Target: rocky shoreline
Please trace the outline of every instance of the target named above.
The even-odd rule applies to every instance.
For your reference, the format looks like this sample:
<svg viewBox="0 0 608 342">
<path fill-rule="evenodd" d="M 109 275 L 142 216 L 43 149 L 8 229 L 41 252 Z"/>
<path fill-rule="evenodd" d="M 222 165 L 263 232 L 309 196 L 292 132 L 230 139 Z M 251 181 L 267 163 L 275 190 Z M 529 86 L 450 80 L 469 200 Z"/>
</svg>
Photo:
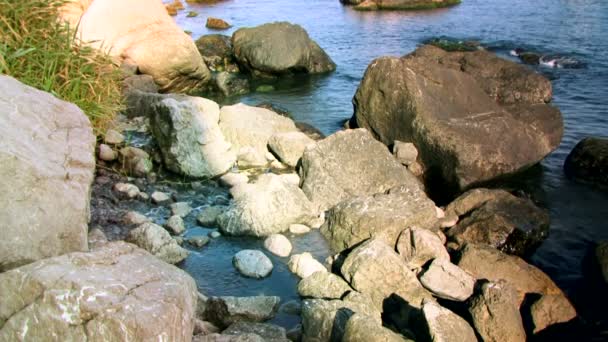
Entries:
<svg viewBox="0 0 608 342">
<path fill-rule="evenodd" d="M 544 272 L 525 261 L 548 235 L 549 215 L 531 200 L 485 186 L 491 181 L 520 172 L 540 161 L 560 144 L 563 128 L 560 111 L 551 105 L 551 83 L 539 74 L 482 50 L 449 52 L 426 44 L 405 57 L 372 60 L 354 97 L 355 111 L 348 128 L 326 137 L 264 104 L 258 107 L 241 104 L 221 106 L 210 99 L 176 93 L 201 88 L 228 96 L 248 91 L 250 80 L 281 78 L 298 73 L 326 73 L 336 69 L 334 62 L 300 26 L 280 22 L 237 30 L 230 39 L 218 35 L 203 37 L 196 46 L 171 20 L 160 1 L 148 12 L 154 22 L 155 39 L 127 38 L 148 33 L 129 30 L 126 24 L 102 35 L 118 48 L 123 62 L 126 111 L 98 141 L 80 108 L 0 75 L 0 98 L 2 145 L 0 213 L 5 238 L 0 247 L 0 340 L 40 340 L 52 335 L 54 340 L 150 340 L 158 338 L 173 341 L 516 341 L 554 336 L 582 322 L 570 300 Z M 174 266 L 189 257 L 189 248 L 212 248 L 209 241 L 227 236 L 250 236 L 264 240 L 264 250 L 246 248 L 234 255 L 233 264 L 240 276 L 263 280 L 275 267 L 268 254 L 285 258 L 287 268 L 300 279 L 297 289 L 303 303 L 285 303 L 281 308 L 301 317 L 301 323 L 288 329 L 267 323 L 279 311 L 280 296 L 208 296 L 200 292 L 192 276 Z M 591 139 L 576 147 L 564 169 L 573 178 L 605 187 L 605 139 Z M 336 254 L 323 261 L 306 252 L 296 254 L 288 237 L 318 229 Z M 108 11 L 108 2 L 83 7 L 81 33 L 91 38 L 100 37 L 97 21 Z M 595 254 L 606 282 L 607 249 L 600 243 Z M 184 235 L 192 222 L 211 230 L 207 235 Z M 433 199 L 437 191 L 451 199 L 439 205 Z M 154 208 L 156 217 L 144 216 Z"/>
</svg>

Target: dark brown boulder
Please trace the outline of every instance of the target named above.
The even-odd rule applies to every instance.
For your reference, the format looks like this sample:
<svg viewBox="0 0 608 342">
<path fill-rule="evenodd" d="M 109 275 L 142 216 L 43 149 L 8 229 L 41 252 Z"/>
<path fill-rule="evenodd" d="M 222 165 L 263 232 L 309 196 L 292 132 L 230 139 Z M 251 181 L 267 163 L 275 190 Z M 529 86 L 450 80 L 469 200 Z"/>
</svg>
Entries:
<svg viewBox="0 0 608 342">
<path fill-rule="evenodd" d="M 567 157 L 564 165 L 564 169 L 566 176 L 580 182 L 592 184 L 604 189 L 608 189 L 608 138 L 594 137 L 588 137 L 579 142 Z"/>
</svg>

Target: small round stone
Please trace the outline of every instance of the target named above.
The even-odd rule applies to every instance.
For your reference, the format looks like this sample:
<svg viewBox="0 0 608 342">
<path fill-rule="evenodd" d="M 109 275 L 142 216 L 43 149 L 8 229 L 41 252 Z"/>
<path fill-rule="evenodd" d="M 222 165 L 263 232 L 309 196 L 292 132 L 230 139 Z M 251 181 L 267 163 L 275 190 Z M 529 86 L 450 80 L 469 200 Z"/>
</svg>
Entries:
<svg viewBox="0 0 608 342">
<path fill-rule="evenodd" d="M 221 235 L 221 233 L 217 231 L 213 231 L 209 233 L 209 237 L 215 239 L 215 238 L 219 238 Z"/>
<path fill-rule="evenodd" d="M 264 246 L 267 250 L 276 255 L 282 257 L 288 257 L 292 250 L 292 246 L 290 242 L 284 235 L 278 234 L 272 234 L 266 238 L 264 242 Z"/>
<path fill-rule="evenodd" d="M 270 259 L 263 253 L 257 250 L 242 250 L 233 256 L 233 264 L 238 271 L 244 276 L 254 278 L 263 278 L 269 275 L 273 268 L 273 265 Z"/>
<path fill-rule="evenodd" d="M 98 154 L 100 159 L 104 161 L 112 161 L 116 160 L 118 155 L 116 151 L 115 151 L 109 146 L 105 144 L 100 144 L 99 147 L 99 152 Z"/>
<path fill-rule="evenodd" d="M 199 248 L 204 246 L 209 243 L 210 239 L 208 237 L 204 236 L 195 236 L 191 237 L 188 237 L 186 241 L 190 244 Z"/>
<path fill-rule="evenodd" d="M 308 226 L 300 224 L 291 224 L 289 228 L 290 233 L 295 234 L 305 234 L 310 232 L 311 230 Z"/>
<path fill-rule="evenodd" d="M 175 235 L 179 235 L 183 233 L 185 230 L 185 225 L 183 220 L 180 216 L 176 215 L 173 215 L 166 221 L 165 226 L 169 231 Z"/>
</svg>

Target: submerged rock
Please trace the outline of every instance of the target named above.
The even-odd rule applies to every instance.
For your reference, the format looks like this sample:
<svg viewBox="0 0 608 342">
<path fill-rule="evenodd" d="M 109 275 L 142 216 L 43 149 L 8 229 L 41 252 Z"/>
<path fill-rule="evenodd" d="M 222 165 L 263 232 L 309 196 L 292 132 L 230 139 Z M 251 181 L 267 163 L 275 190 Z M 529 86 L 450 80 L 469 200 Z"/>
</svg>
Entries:
<svg viewBox="0 0 608 342">
<path fill-rule="evenodd" d="M 170 264 L 175 264 L 185 259 L 188 255 L 188 251 L 179 246 L 176 242 L 165 229 L 151 222 L 147 222 L 130 231 L 127 240 L 146 250 L 160 259 Z"/>
<path fill-rule="evenodd" d="M 249 93 L 250 89 L 249 81 L 245 78 L 237 74 L 224 71 L 216 75 L 215 79 L 217 87 L 222 94 L 227 97 L 231 96 L 242 95 Z"/>
<path fill-rule="evenodd" d="M 577 181 L 594 185 L 604 189 L 608 189 L 608 138 L 594 137 L 590 137 L 582 140 L 578 143 L 567 157 L 564 165 L 564 169 L 566 176 Z"/>
<path fill-rule="evenodd" d="M 209 28 L 219 30 L 223 30 L 227 29 L 231 27 L 231 25 L 222 19 L 218 18 L 210 17 L 208 17 L 206 23 L 206 27 Z"/>
<path fill-rule="evenodd" d="M 209 206 L 201 210 L 197 217 L 197 221 L 201 226 L 206 227 L 215 227 L 217 224 L 217 218 L 228 208 L 225 206 Z"/>
<path fill-rule="evenodd" d="M 273 268 L 273 265 L 271 261 L 265 254 L 260 251 L 254 250 L 243 250 L 234 255 L 233 264 L 240 273 L 245 276 L 255 278 L 263 278 L 269 275 Z"/>
<path fill-rule="evenodd" d="M 302 27 L 285 22 L 274 22 L 251 28 L 243 28 L 236 31 L 232 36 L 233 52 L 240 64 L 255 75 L 276 75 L 303 72 L 311 74 L 323 73 L 335 70 L 336 66 L 331 59 L 308 35 Z"/>
<path fill-rule="evenodd" d="M 177 215 L 173 215 L 166 221 L 165 226 L 168 230 L 169 230 L 175 235 L 179 235 L 185 232 L 185 225 L 183 220 L 181 216 Z"/>
<path fill-rule="evenodd" d="M 280 301 L 280 297 L 271 296 L 237 297 L 228 296 L 224 297 L 210 297 L 205 304 L 205 309 L 203 315 L 205 319 L 221 328 L 225 328 L 236 322 L 261 322 L 273 318 L 278 308 Z"/>
</svg>

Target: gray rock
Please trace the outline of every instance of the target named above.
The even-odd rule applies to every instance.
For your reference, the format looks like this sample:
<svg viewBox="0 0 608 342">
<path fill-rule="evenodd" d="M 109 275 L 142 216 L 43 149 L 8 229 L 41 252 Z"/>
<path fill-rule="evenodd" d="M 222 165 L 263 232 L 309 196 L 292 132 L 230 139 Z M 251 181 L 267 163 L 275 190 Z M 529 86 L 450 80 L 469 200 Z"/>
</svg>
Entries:
<svg viewBox="0 0 608 342">
<path fill-rule="evenodd" d="M 154 191 L 151 196 L 152 200 L 155 204 L 162 205 L 166 204 L 170 202 L 171 202 L 171 197 L 167 194 L 163 192 L 158 191 Z"/>
<path fill-rule="evenodd" d="M 120 150 L 118 155 L 122 168 L 130 175 L 137 177 L 144 177 L 148 175 L 152 170 L 153 166 L 152 161 L 148 153 L 141 149 L 133 147 L 125 147 Z"/>
<path fill-rule="evenodd" d="M 416 162 L 418 155 L 418 151 L 413 143 L 409 143 L 399 141 L 395 141 L 393 147 L 393 153 L 395 157 L 402 164 L 407 166 L 411 165 Z"/>
<path fill-rule="evenodd" d="M 99 146 L 98 153 L 98 158 L 104 161 L 113 161 L 117 159 L 118 155 L 116 151 L 115 151 L 109 146 L 105 144 L 100 144 Z"/>
<path fill-rule="evenodd" d="M 160 335 L 172 341 L 185 341 L 191 339 L 196 303 L 196 283 L 187 273 L 160 260 L 133 245 L 122 242 L 111 242 L 89 253 L 71 253 L 38 261 L 0 274 L 0 341 L 30 340 L 35 341 L 62 340 L 85 341 L 120 341 L 127 337 L 139 341 L 157 340 Z"/>
<path fill-rule="evenodd" d="M 462 318 L 451 311 L 442 307 L 434 301 L 428 301 L 423 304 L 422 312 L 426 325 L 428 335 L 431 341 L 438 342 L 452 342 L 477 341 L 473 328 Z"/>
<path fill-rule="evenodd" d="M 306 253 L 292 255 L 287 264 L 290 271 L 295 274 L 304 279 L 316 272 L 327 272 L 327 269 L 319 262 L 309 253 L 305 252 Z"/>
<path fill-rule="evenodd" d="M 347 292 L 352 290 L 348 284 L 343 279 L 336 275 L 325 271 L 317 271 L 306 277 L 299 282 L 297 289 L 299 295 L 303 297 L 327 299 L 341 299 Z"/>
<path fill-rule="evenodd" d="M 260 168 L 264 167 L 269 164 L 264 155 L 257 150 L 250 146 L 245 146 L 240 149 L 237 156 L 237 162 L 239 169 Z"/>
<path fill-rule="evenodd" d="M 208 244 L 210 240 L 210 238 L 206 236 L 191 236 L 193 237 L 188 237 L 186 240 L 188 243 L 194 246 L 199 248 L 204 246 Z"/>
<path fill-rule="evenodd" d="M 365 242 L 354 249 L 346 258 L 341 267 L 341 273 L 349 284 L 356 290 L 371 297 L 376 308 L 381 309 L 385 299 L 394 294 L 404 299 L 412 307 L 420 308 L 423 299 L 432 297 L 419 282 L 414 273 L 409 270 L 403 260 L 393 249 L 380 239 L 373 239 Z"/>
<path fill-rule="evenodd" d="M 596 259 L 597 259 L 599 266 L 600 264 L 601 273 L 606 283 L 608 283 L 608 241 L 603 241 L 598 244 L 598 245 L 595 250 Z"/>
<path fill-rule="evenodd" d="M 250 92 L 250 88 L 249 81 L 245 78 L 237 74 L 224 71 L 219 73 L 216 77 L 216 83 L 217 87 L 222 94 L 227 97 L 231 96 L 242 95 L 246 94 Z"/>
<path fill-rule="evenodd" d="M 95 169 L 95 137 L 89 121 L 83 112 L 75 105 L 59 100 L 54 96 L 24 85 L 13 78 L 0 75 L 0 162 L 0 220 L 1 224 L 0 255 L 0 272 L 41 259 L 76 251 L 88 250 L 87 238 L 90 195 Z"/>
<path fill-rule="evenodd" d="M 311 229 L 308 226 L 300 224 L 291 224 L 289 228 L 289 232 L 293 234 L 297 234 L 297 235 L 309 233 Z"/>
<path fill-rule="evenodd" d="M 342 201 L 355 196 L 362 196 L 380 193 L 399 185 L 407 185 L 411 190 L 420 185 L 419 181 L 403 166 L 392 156 L 386 147 L 374 139 L 370 133 L 363 129 L 357 129 L 338 132 L 307 147 L 302 157 L 302 165 L 300 169 L 300 175 L 302 179 L 302 189 L 312 202 L 322 210 L 328 209 Z"/>
<path fill-rule="evenodd" d="M 413 341 L 384 327 L 374 319 L 363 314 L 355 313 L 348 320 L 344 329 L 344 335 L 342 339 L 343 342 L 377 341 L 392 342 L 403 342 L 408 341 L 413 342 Z"/>
<path fill-rule="evenodd" d="M 241 235 L 266 236 L 276 233 L 280 233 L 288 230 L 291 224 L 310 224 L 317 216 L 316 211 L 302 191 L 295 185 L 284 182 L 279 176 L 272 174 L 262 174 L 254 183 L 246 184 L 241 184 L 231 189 L 231 193 L 234 199 L 232 206 L 218 217 L 218 221 L 221 231 L 229 235 Z"/>
<path fill-rule="evenodd" d="M 277 311 L 280 301 L 280 297 L 268 296 L 242 297 L 236 297 L 228 296 L 226 297 L 211 297 L 207 300 L 203 314 L 204 319 L 216 325 L 221 328 L 225 328 L 236 322 L 260 322 L 272 319 Z"/>
<path fill-rule="evenodd" d="M 434 259 L 427 270 L 423 272 L 420 277 L 420 281 L 422 285 L 436 296 L 442 298 L 455 301 L 464 301 L 470 297 L 473 293 L 475 282 L 475 278 L 463 270 L 449 262 L 449 259 Z"/>
<path fill-rule="evenodd" d="M 292 246 L 289 240 L 284 235 L 278 234 L 273 234 L 269 236 L 264 240 L 264 247 L 270 252 L 278 256 L 283 257 L 288 257 L 292 250 Z"/>
<path fill-rule="evenodd" d="M 327 222 L 321 227 L 321 232 L 328 241 L 333 251 L 338 252 L 351 247 L 369 238 L 380 238 L 393 247 L 396 243 L 399 235 L 404 228 L 410 226 L 431 227 L 436 221 L 435 205 L 415 183 L 412 187 L 404 185 L 393 188 L 389 192 L 366 196 L 354 197 L 341 202 L 329 210 Z"/>
<path fill-rule="evenodd" d="M 124 216 L 122 220 L 123 223 L 127 225 L 139 226 L 140 225 L 147 222 L 152 222 L 149 218 L 142 214 L 134 211 L 128 211 Z"/>
<path fill-rule="evenodd" d="M 113 129 L 108 129 L 104 135 L 104 141 L 106 144 L 113 145 L 118 145 L 124 143 L 125 139 L 124 135 L 121 133 Z"/>
<path fill-rule="evenodd" d="M 197 47 L 203 59 L 212 71 L 223 71 L 229 68 L 231 64 L 235 63 L 232 53 L 231 37 L 229 36 L 218 34 L 202 35 L 196 42 Z M 236 70 L 238 72 L 238 66 Z"/>
<path fill-rule="evenodd" d="M 526 341 L 526 336 L 519 310 L 519 306 L 517 300 L 517 293 L 515 289 L 505 281 L 502 280 L 498 282 L 487 282 L 482 285 L 479 292 L 470 301 L 468 310 L 471 316 L 472 321 L 476 330 L 484 341 L 493 342 L 515 342 Z"/>
<path fill-rule="evenodd" d="M 132 92 L 136 90 L 138 91 L 152 93 L 159 93 L 159 87 L 155 82 L 153 77 L 149 75 L 141 74 L 130 76 L 124 79 L 122 83 L 123 87 L 123 92 L 127 97 Z"/>
<path fill-rule="evenodd" d="M 213 227 L 217 226 L 217 219 L 220 214 L 227 209 L 225 206 L 209 206 L 201 210 L 197 217 L 197 221 L 201 226 L 206 227 Z"/>
<path fill-rule="evenodd" d="M 170 205 L 170 209 L 171 209 L 173 215 L 176 215 L 182 217 L 182 218 L 187 216 L 193 210 L 188 202 L 177 202 Z"/>
<path fill-rule="evenodd" d="M 312 74 L 329 72 L 335 70 L 336 66 L 330 58 L 308 35 L 302 27 L 285 22 L 275 22 L 251 28 L 243 28 L 236 31 L 232 37 L 233 52 L 240 65 L 249 70 L 255 75 L 287 74 L 297 72 L 304 72 Z"/>
<path fill-rule="evenodd" d="M 273 268 L 271 260 L 263 253 L 256 250 L 243 250 L 234 255 L 233 264 L 240 273 L 245 276 L 255 278 L 263 278 L 269 275 Z"/>
<path fill-rule="evenodd" d="M 577 181 L 584 183 L 592 184 L 604 190 L 608 189 L 608 138 L 604 137 L 589 137 L 580 141 L 574 148 L 565 160 L 564 169 L 566 176 Z"/>
<path fill-rule="evenodd" d="M 256 334 L 231 335 L 229 335 L 214 333 L 207 335 L 197 335 L 192 337 L 192 342 L 266 342 L 266 340 L 260 336 Z"/>
<path fill-rule="evenodd" d="M 133 199 L 137 197 L 139 195 L 140 191 L 138 187 L 136 185 L 128 183 L 116 183 L 113 187 L 114 191 L 118 193 L 119 196 L 126 199 Z"/>
<path fill-rule="evenodd" d="M 540 161 L 560 144 L 563 131 L 562 117 L 558 109 L 548 104 L 551 98 L 552 90 L 550 81 L 526 67 L 501 58 L 490 52 L 478 50 L 473 52 L 449 52 L 426 44 L 409 55 L 402 57 L 382 57 L 370 62 L 353 100 L 355 111 L 352 121 L 356 126 L 369 129 L 378 139 L 387 145 L 391 144 L 396 140 L 413 142 L 419 150 L 421 162 L 426 168 L 436 170 L 438 179 L 429 180 L 429 184 L 448 184 L 442 190 L 461 191 L 483 182 L 524 169 Z"/>
<path fill-rule="evenodd" d="M 247 175 L 240 173 L 229 172 L 220 177 L 219 181 L 221 185 L 230 188 L 240 184 L 244 184 L 248 183 L 249 179 Z"/>
<path fill-rule="evenodd" d="M 297 324 L 296 326 L 287 331 L 286 335 L 289 340 L 293 342 L 295 342 L 302 341 L 303 335 L 303 329 L 301 324 Z"/>
<path fill-rule="evenodd" d="M 213 239 L 219 238 L 221 235 L 221 233 L 217 231 L 213 231 L 209 233 L 209 237 Z"/>
<path fill-rule="evenodd" d="M 211 323 L 209 322 L 203 321 L 199 319 L 195 319 L 193 335 L 199 335 L 197 334 L 207 335 L 220 332 L 220 329 Z"/>
<path fill-rule="evenodd" d="M 185 225 L 183 219 L 178 215 L 173 215 L 167 220 L 165 224 L 165 228 L 169 229 L 174 235 L 179 235 L 185 232 Z"/>
<path fill-rule="evenodd" d="M 408 266 L 412 269 L 421 267 L 429 261 L 435 259 L 440 259 L 449 261 L 450 257 L 440 238 L 433 232 L 429 230 L 415 227 L 404 230 L 400 235 L 396 245 L 397 250 Z"/>
<path fill-rule="evenodd" d="M 236 322 L 230 325 L 227 329 L 222 332 L 223 335 L 236 335 L 255 334 L 261 337 L 268 342 L 289 342 L 286 336 L 286 330 L 279 326 L 271 324 L 265 323 L 257 323 L 245 322 L 239 321 L 241 322 Z"/>
<path fill-rule="evenodd" d="M 304 151 L 307 146 L 314 143 L 315 141 L 302 132 L 287 132 L 285 133 L 278 133 L 272 136 L 269 140 L 268 146 L 271 151 L 277 155 L 280 161 L 292 167 L 296 166 Z"/>
<path fill-rule="evenodd" d="M 290 315 L 295 315 L 299 316 L 301 313 L 301 304 L 299 301 L 295 300 L 291 300 L 281 305 L 279 309 L 279 312 L 284 313 Z"/>
<path fill-rule="evenodd" d="M 146 250 L 155 256 L 164 261 L 171 264 L 177 263 L 185 259 L 188 255 L 188 251 L 178 245 L 165 229 L 153 223 L 148 222 L 141 225 L 130 231 L 127 240 Z"/>
<path fill-rule="evenodd" d="M 531 305 L 529 311 L 530 323 L 531 331 L 527 331 L 530 335 L 538 333 L 554 324 L 565 323 L 573 319 L 577 316 L 577 312 L 568 299 L 563 295 L 543 295 Z"/>
<path fill-rule="evenodd" d="M 94 228 L 89 231 L 88 236 L 88 242 L 89 250 L 94 250 L 99 248 L 103 246 L 108 243 L 108 240 L 106 236 L 102 230 L 98 228 Z"/>
<path fill-rule="evenodd" d="M 354 9 L 362 11 L 385 10 L 417 10 L 441 8 L 459 4 L 461 0 L 425 0 L 421 1 L 403 0 L 392 0 L 388 1 L 376 0 L 341 0 L 342 3 L 354 5 Z"/>
</svg>

